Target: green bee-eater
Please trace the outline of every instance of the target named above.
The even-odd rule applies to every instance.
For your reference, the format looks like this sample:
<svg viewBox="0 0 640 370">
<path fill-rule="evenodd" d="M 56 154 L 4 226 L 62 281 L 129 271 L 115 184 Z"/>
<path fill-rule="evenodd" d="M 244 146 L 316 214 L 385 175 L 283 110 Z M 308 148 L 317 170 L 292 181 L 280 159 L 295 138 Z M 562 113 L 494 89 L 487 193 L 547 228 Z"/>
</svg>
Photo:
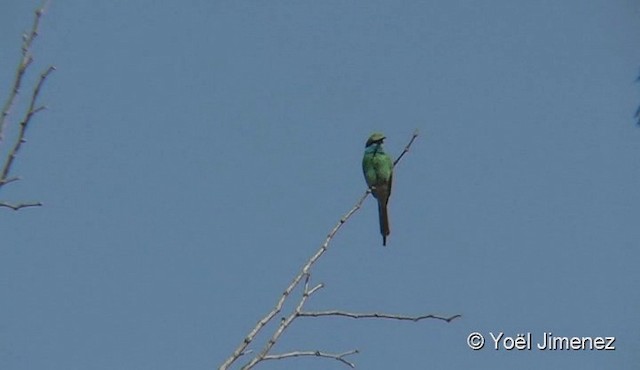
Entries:
<svg viewBox="0 0 640 370">
<path fill-rule="evenodd" d="M 370 188 L 374 197 L 377 199 L 379 216 L 380 232 L 383 238 L 383 245 L 386 246 L 386 239 L 390 232 L 387 210 L 387 206 L 392 186 L 393 161 L 389 155 L 384 152 L 382 145 L 385 138 L 384 134 L 380 133 L 373 133 L 369 138 L 366 143 L 362 164 L 364 176 L 367 184 Z"/>
</svg>

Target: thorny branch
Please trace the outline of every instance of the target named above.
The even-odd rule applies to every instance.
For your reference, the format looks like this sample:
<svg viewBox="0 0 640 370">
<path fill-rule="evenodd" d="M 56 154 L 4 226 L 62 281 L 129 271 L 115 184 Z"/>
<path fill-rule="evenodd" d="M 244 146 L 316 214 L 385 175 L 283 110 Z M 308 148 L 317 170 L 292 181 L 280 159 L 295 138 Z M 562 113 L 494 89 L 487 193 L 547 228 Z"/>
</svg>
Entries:
<svg viewBox="0 0 640 370">
<path fill-rule="evenodd" d="M 310 274 L 306 273 L 305 276 L 305 282 L 302 297 L 295 309 L 288 317 L 282 319 L 280 324 L 261 352 L 242 368 L 244 370 L 248 370 L 252 368 L 266 357 L 269 352 L 283 333 L 300 314 L 304 305 L 309 297 L 314 293 L 323 287 L 323 284 L 319 284 L 313 288 L 309 289 Z"/>
<path fill-rule="evenodd" d="M 15 77 L 11 91 L 3 107 L 0 117 L 0 142 L 3 141 L 4 135 L 3 136 L 6 123 L 6 119 L 10 112 L 16 97 L 19 93 L 23 77 L 29 65 L 33 62 L 33 58 L 30 49 L 33 42 L 38 35 L 38 33 L 41 17 L 48 2 L 45 0 L 41 6 L 35 11 L 35 18 L 30 32 L 23 35 L 22 56 L 17 68 Z"/>
<path fill-rule="evenodd" d="M 219 370 L 226 370 L 232 364 L 244 353 L 247 346 L 253 341 L 255 337 L 264 327 L 268 323 L 280 312 L 286 300 L 290 294 L 298 285 L 304 276 L 308 274 L 310 269 L 321 256 L 326 252 L 333 237 L 344 224 L 362 205 L 364 201 L 371 191 L 367 189 L 367 192 L 361 197 L 353 208 L 346 213 L 334 227 L 328 235 L 323 243 L 313 256 L 308 260 L 283 293 L 273 310 L 269 312 L 266 316 L 262 318 L 243 340 L 230 357 L 226 359 L 224 363 L 220 366 Z"/>
<path fill-rule="evenodd" d="M 39 95 L 41 88 L 49 74 L 55 70 L 55 67 L 51 66 L 42 73 L 32 95 L 28 110 L 19 125 L 19 132 L 15 142 L 8 154 L 0 176 L 0 187 L 1 187 L 11 181 L 8 180 L 16 181 L 12 179 L 7 179 L 16 156 L 22 145 L 25 141 L 25 135 L 32 117 L 46 107 L 42 106 L 35 108 L 38 95 Z"/>
<path fill-rule="evenodd" d="M 0 188 L 12 182 L 19 180 L 21 178 L 15 176 L 10 177 L 11 170 L 17 155 L 22 146 L 26 142 L 25 135 L 32 118 L 47 107 L 37 105 L 38 97 L 44 83 L 50 74 L 55 70 L 55 66 L 50 66 L 42 72 L 32 92 L 27 110 L 23 118 L 20 122 L 18 132 L 15 140 L 8 152 L 2 168 L 0 168 Z M 44 0 L 42 4 L 35 12 L 35 16 L 32 27 L 30 32 L 23 35 L 22 54 L 16 73 L 12 88 L 0 114 L 0 144 L 3 143 L 7 120 L 21 87 L 23 78 L 28 68 L 33 63 L 33 57 L 31 51 L 31 47 L 39 32 L 40 21 L 48 1 Z M 41 206 L 40 202 L 25 203 L 13 205 L 5 202 L 0 202 L 0 207 L 10 208 L 14 210 L 18 210 L 23 208 Z"/>
<path fill-rule="evenodd" d="M 426 319 L 435 319 L 450 322 L 457 318 L 462 317 L 459 314 L 448 317 L 430 314 L 426 315 L 416 316 L 398 315 L 382 313 L 357 313 L 335 310 L 330 310 L 326 311 L 304 311 L 299 313 L 298 316 L 305 317 L 335 316 L 340 316 L 358 319 L 363 318 L 388 319 L 393 319 L 403 321 L 412 321 L 417 322 Z"/>
<path fill-rule="evenodd" d="M 249 369 L 262 360 L 275 359 L 274 355 L 267 355 L 278 339 L 295 318 L 302 316 L 302 308 L 309 296 L 322 287 L 322 283 L 310 290 L 308 286 L 310 277 L 310 271 L 313 266 L 318 260 L 328 249 L 333 238 L 341 228 L 361 207 L 364 201 L 370 193 L 370 188 L 359 199 L 356 203 L 339 221 L 329 233 L 324 241 L 316 252 L 303 266 L 299 272 L 284 291 L 274 307 L 268 314 L 258 321 L 254 328 L 251 330 L 234 351 L 223 363 L 218 370 L 226 370 L 240 357 L 249 352 L 245 350 L 253 341 L 257 335 L 282 309 L 285 302 L 295 288 L 299 285 L 303 278 L 305 279 L 305 287 L 303 291 L 303 296 L 293 313 L 287 317 L 282 319 L 280 324 L 261 352 L 246 365 L 242 369 Z M 400 155 L 394 162 L 394 167 L 409 150 L 418 135 L 418 131 L 416 130 Z M 294 357 L 296 356 L 290 355 L 284 357 Z M 439 318 L 436 315 L 432 318 Z M 452 317 L 449 321 L 456 317 Z"/>
<path fill-rule="evenodd" d="M 409 142 L 405 147 L 402 152 L 396 159 L 393 163 L 394 167 L 402 158 L 409 150 L 411 146 L 417 137 L 419 133 L 417 129 L 416 129 L 413 134 Z"/>
</svg>

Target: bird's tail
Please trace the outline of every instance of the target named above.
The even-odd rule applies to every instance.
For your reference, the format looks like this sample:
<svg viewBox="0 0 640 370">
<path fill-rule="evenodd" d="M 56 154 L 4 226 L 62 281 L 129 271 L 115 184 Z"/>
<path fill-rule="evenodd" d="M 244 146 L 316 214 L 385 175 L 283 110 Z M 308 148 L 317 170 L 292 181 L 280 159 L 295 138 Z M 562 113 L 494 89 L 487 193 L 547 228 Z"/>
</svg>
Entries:
<svg viewBox="0 0 640 370">
<path fill-rule="evenodd" d="M 380 232 L 383 238 L 383 246 L 386 246 L 386 239 L 390 232 L 388 217 L 387 210 L 387 199 L 378 199 L 379 216 Z"/>
</svg>

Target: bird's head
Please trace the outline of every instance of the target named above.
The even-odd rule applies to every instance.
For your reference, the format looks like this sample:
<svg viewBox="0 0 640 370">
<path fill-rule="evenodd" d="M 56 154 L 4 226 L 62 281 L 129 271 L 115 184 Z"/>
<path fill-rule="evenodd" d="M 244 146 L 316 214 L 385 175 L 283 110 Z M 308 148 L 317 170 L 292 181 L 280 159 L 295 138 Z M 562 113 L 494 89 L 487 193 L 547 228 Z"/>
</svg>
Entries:
<svg viewBox="0 0 640 370">
<path fill-rule="evenodd" d="M 382 133 L 378 132 L 374 132 L 376 133 L 371 134 L 366 143 L 365 147 L 369 147 L 370 145 L 375 144 L 382 143 L 386 137 Z"/>
</svg>

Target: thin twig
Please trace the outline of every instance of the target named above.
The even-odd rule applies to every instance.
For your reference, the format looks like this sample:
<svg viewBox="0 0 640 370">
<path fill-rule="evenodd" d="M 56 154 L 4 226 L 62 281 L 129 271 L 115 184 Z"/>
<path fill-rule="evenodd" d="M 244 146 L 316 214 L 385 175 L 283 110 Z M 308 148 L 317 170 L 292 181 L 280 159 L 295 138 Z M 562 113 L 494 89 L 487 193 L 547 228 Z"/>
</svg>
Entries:
<svg viewBox="0 0 640 370">
<path fill-rule="evenodd" d="M 360 353 L 357 349 L 346 352 L 337 354 L 318 351 L 295 351 L 281 354 L 269 355 L 265 356 L 263 360 L 276 360 L 295 357 L 313 356 L 334 359 L 343 363 L 351 368 L 355 368 L 355 364 L 345 359 L 345 357 L 350 355 Z"/>
<path fill-rule="evenodd" d="M 0 188 L 3 185 L 16 181 L 18 181 L 22 178 L 18 177 L 10 177 L 12 178 L 3 179 L 5 180 L 0 180 Z"/>
<path fill-rule="evenodd" d="M 31 30 L 28 34 L 23 35 L 22 56 L 17 68 L 15 77 L 11 91 L 3 107 L 2 112 L 0 115 L 0 142 L 3 141 L 4 135 L 4 131 L 6 124 L 6 119 L 10 112 L 16 97 L 19 93 L 23 77 L 27 69 L 33 60 L 30 50 L 32 43 L 38 35 L 40 20 L 48 1 L 45 0 L 40 7 L 36 10 L 33 24 Z"/>
<path fill-rule="evenodd" d="M 305 317 L 336 316 L 340 316 L 358 319 L 362 318 L 391 319 L 405 321 L 412 321 L 417 322 L 426 319 L 435 319 L 450 322 L 463 316 L 458 314 L 448 317 L 430 314 L 426 315 L 414 316 L 401 315 L 382 313 L 357 313 L 335 310 L 330 310 L 326 311 L 304 311 L 299 313 L 298 316 Z"/>
<path fill-rule="evenodd" d="M 23 208 L 34 207 L 42 206 L 42 203 L 38 202 L 28 203 L 14 204 L 16 205 L 3 202 L 0 202 L 0 207 L 4 207 L 14 209 L 12 210 L 16 211 Z"/>
<path fill-rule="evenodd" d="M 41 74 L 37 84 L 33 91 L 28 109 L 23 119 L 20 123 L 20 128 L 15 142 L 8 154 L 0 176 L 0 187 L 8 183 L 7 178 L 11 170 L 12 165 L 16 156 L 25 140 L 25 135 L 32 117 L 38 112 L 42 110 L 42 108 L 35 108 L 36 102 L 42 86 L 49 75 L 55 70 L 55 66 L 50 66 Z"/>
<path fill-rule="evenodd" d="M 269 322 L 280 312 L 286 300 L 290 294 L 299 284 L 304 276 L 308 274 L 311 268 L 317 261 L 328 249 L 331 241 L 336 234 L 340 229 L 361 207 L 364 201 L 370 193 L 370 189 L 367 190 L 356 203 L 339 221 L 328 234 L 325 240 L 313 256 L 304 264 L 302 268 L 282 294 L 275 306 L 267 315 L 262 318 L 242 341 L 230 356 L 224 362 L 219 368 L 219 370 L 225 370 L 239 358 L 250 343 L 254 340 L 256 336 L 265 326 Z M 417 136 L 417 130 L 415 131 L 409 143 L 405 148 L 402 154 L 394 161 L 394 167 L 400 160 L 405 153 L 408 152 L 409 148 Z"/>
<path fill-rule="evenodd" d="M 407 144 L 402 152 L 393 163 L 394 167 L 409 150 L 412 144 L 419 134 L 419 133 L 418 129 L 416 129 L 413 134 L 408 144 Z"/>
</svg>

